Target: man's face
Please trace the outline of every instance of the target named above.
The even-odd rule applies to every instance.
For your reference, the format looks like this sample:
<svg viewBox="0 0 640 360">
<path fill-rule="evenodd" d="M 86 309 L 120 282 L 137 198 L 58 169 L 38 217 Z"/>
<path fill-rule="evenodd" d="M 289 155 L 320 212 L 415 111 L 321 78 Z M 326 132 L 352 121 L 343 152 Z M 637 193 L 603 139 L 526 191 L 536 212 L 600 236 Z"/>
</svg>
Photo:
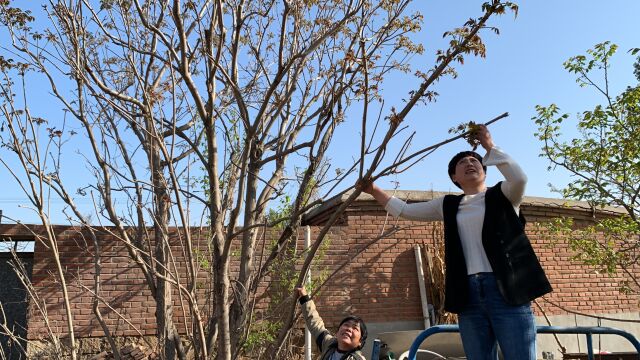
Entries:
<svg viewBox="0 0 640 360">
<path fill-rule="evenodd" d="M 455 173 L 451 176 L 452 180 L 458 183 L 464 187 L 465 185 L 472 184 L 485 181 L 485 173 L 482 164 L 479 160 L 472 156 L 468 156 L 459 160 L 455 167 Z"/>
<path fill-rule="evenodd" d="M 340 326 L 337 333 L 338 349 L 342 351 L 349 351 L 355 349 L 360 346 L 361 335 L 361 331 L 359 322 L 355 320 L 348 320 Z"/>
</svg>

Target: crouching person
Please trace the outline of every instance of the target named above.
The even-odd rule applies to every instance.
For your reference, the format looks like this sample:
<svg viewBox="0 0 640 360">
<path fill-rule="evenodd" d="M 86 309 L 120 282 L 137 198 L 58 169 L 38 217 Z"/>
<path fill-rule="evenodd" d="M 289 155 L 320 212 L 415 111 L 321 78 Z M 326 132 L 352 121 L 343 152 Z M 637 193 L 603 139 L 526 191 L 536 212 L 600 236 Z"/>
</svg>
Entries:
<svg viewBox="0 0 640 360">
<path fill-rule="evenodd" d="M 363 320 L 357 316 L 353 315 L 348 316 L 341 321 L 337 332 L 335 336 L 326 329 L 323 321 L 316 310 L 315 305 L 308 295 L 304 287 L 297 287 L 295 291 L 300 304 L 306 325 L 321 354 L 317 359 L 320 360 L 367 360 L 360 351 L 364 345 L 367 335 L 367 331 L 366 326 Z"/>
</svg>

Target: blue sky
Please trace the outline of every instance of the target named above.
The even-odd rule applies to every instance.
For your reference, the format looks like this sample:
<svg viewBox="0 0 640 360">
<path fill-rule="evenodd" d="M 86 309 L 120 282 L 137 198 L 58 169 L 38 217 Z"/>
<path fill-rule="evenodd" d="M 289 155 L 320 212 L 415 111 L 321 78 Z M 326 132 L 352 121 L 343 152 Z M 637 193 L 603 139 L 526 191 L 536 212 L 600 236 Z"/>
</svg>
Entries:
<svg viewBox="0 0 640 360">
<path fill-rule="evenodd" d="M 493 18 L 489 24 L 500 28 L 500 36 L 487 32 L 483 36 L 487 49 L 486 59 L 467 57 L 464 66 L 458 66 L 458 78 L 441 81 L 432 89 L 440 94 L 438 101 L 413 111 L 406 123 L 417 133 L 414 149 L 435 143 L 448 137 L 447 130 L 457 124 L 471 120 L 485 122 L 504 112 L 509 112 L 510 116 L 492 125 L 490 129 L 496 143 L 513 156 L 522 166 L 530 178 L 526 195 L 558 198 L 560 195 L 550 190 L 548 183 L 560 188 L 570 180 L 566 173 L 559 170 L 548 172 L 548 161 L 539 157 L 541 143 L 533 137 L 537 128 L 531 119 L 535 114 L 535 105 L 557 104 L 562 111 L 572 115 L 592 108 L 604 100 L 593 90 L 577 86 L 574 76 L 566 71 L 561 64 L 570 57 L 583 53 L 596 44 L 607 40 L 620 45 L 609 74 L 612 93 L 617 94 L 626 87 L 635 84 L 632 65 L 635 59 L 627 51 L 631 48 L 640 46 L 640 32 L 637 26 L 640 1 L 566 1 L 519 1 L 519 13 L 515 19 L 511 14 Z M 414 60 L 431 64 L 436 49 L 445 47 L 442 37 L 443 32 L 462 23 L 471 16 L 478 17 L 481 1 L 424 1 L 415 6 L 425 17 L 425 25 L 418 38 L 427 46 L 424 56 Z M 448 178 L 446 171 L 447 162 L 454 153 L 470 148 L 463 140 L 443 147 L 411 169 L 392 178 L 381 179 L 378 184 L 384 188 L 391 188 L 396 180 L 402 190 L 457 190 Z M 389 89 L 387 98 L 393 98 L 394 94 L 405 95 L 409 88 L 401 84 Z M 496 170 L 489 170 L 487 183 L 492 184 L 502 179 Z M 572 129 L 568 127 L 564 133 L 570 134 Z"/>
<path fill-rule="evenodd" d="M 468 57 L 464 66 L 458 66 L 458 79 L 443 79 L 432 89 L 440 94 L 437 102 L 422 106 L 411 113 L 406 123 L 416 134 L 413 150 L 441 141 L 448 137 L 447 130 L 458 123 L 469 121 L 484 122 L 504 112 L 509 112 L 511 116 L 498 122 L 491 127 L 495 142 L 518 160 L 530 178 L 526 196 L 559 197 L 549 190 L 548 182 L 560 188 L 570 180 L 567 175 L 559 170 L 548 173 L 546 161 L 538 156 L 541 144 L 534 138 L 535 126 L 530 118 L 535 115 L 534 105 L 558 104 L 563 112 L 573 114 L 590 109 L 603 101 L 593 90 L 578 87 L 573 76 L 564 70 L 562 64 L 569 57 L 583 53 L 597 43 L 608 40 L 619 45 L 610 73 L 610 84 L 614 95 L 635 82 L 632 72 L 633 57 L 626 52 L 629 48 L 640 47 L 637 19 L 640 12 L 640 1 L 633 0 L 591 1 L 566 0 L 558 1 L 518 1 L 520 9 L 516 18 L 511 14 L 493 18 L 489 24 L 500 28 L 500 36 L 486 31 L 483 37 L 488 51 L 485 59 Z M 470 17 L 479 17 L 482 1 L 461 0 L 417 1 L 413 7 L 425 16 L 424 28 L 416 37 L 426 48 L 424 55 L 413 59 L 414 67 L 421 64 L 427 69 L 432 66 L 435 50 L 446 47 L 442 33 L 461 25 Z M 432 190 L 441 191 L 456 190 L 447 177 L 446 164 L 453 153 L 469 148 L 463 140 L 442 148 L 412 168 L 397 176 L 382 179 L 377 183 L 384 188 L 393 188 L 392 181 L 397 181 L 402 190 Z M 0 195 L 0 207 L 6 215 L 27 223 L 39 222 L 34 213 L 19 207 L 26 199 L 18 189 L 10 184 L 9 174 L 3 167 L 0 171 L 0 180 L 5 186 Z M 403 80 L 387 83 L 384 93 L 387 104 L 401 106 L 400 99 L 417 86 Z M 348 159 L 341 159 L 344 149 L 353 146 L 353 133 L 357 128 L 345 126 L 336 133 L 337 150 L 330 155 L 337 165 Z M 488 183 L 493 183 L 500 180 L 498 172 L 490 170 Z M 61 215 L 53 217 L 53 223 L 66 223 Z M 80 167 L 76 170 L 80 177 L 84 168 Z"/>
</svg>

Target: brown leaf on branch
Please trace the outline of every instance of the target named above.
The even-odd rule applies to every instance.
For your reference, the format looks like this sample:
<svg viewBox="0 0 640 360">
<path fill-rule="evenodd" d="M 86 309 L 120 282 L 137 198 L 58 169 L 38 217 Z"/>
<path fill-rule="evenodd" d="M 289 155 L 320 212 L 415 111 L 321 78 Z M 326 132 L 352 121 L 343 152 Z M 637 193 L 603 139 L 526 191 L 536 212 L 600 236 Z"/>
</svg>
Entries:
<svg viewBox="0 0 640 360">
<path fill-rule="evenodd" d="M 470 122 L 462 123 L 449 129 L 447 133 L 454 134 L 462 134 L 462 136 L 471 146 L 474 152 L 480 144 L 480 143 L 476 137 L 476 134 L 479 129 L 479 125 L 473 121 L 468 121 Z"/>
</svg>

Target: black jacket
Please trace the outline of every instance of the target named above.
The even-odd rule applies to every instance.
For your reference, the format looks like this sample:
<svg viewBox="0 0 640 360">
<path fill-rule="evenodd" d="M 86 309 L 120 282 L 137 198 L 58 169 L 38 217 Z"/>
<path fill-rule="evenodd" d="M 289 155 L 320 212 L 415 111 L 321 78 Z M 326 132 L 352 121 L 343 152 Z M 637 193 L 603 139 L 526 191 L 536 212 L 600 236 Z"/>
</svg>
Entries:
<svg viewBox="0 0 640 360">
<path fill-rule="evenodd" d="M 485 197 L 485 213 L 482 234 L 483 247 L 490 263 L 500 291 L 506 302 L 513 305 L 521 305 L 553 290 L 524 231 L 525 220 L 522 215 L 518 216 L 509 200 L 502 192 L 499 183 L 487 190 Z M 445 284 L 445 310 L 455 313 L 462 311 L 468 302 L 468 278 L 466 265 L 461 242 L 458 232 L 456 217 L 459 205 L 464 195 L 448 195 L 444 197 L 443 207 L 445 234 L 445 263 L 446 267 Z"/>
</svg>

